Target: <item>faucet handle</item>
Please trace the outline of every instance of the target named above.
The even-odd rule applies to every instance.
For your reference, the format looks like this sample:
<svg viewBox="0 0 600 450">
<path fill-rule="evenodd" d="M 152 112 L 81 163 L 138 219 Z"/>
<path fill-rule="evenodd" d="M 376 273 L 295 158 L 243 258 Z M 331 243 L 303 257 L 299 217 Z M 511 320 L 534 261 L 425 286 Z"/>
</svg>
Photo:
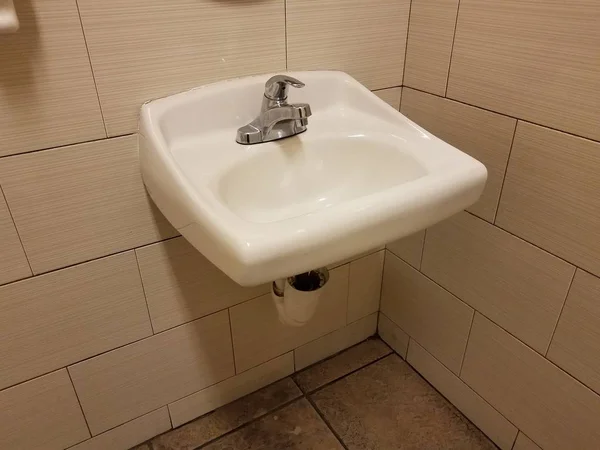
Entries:
<svg viewBox="0 0 600 450">
<path fill-rule="evenodd" d="M 306 85 L 298 79 L 285 75 L 275 75 L 268 80 L 265 84 L 265 90 L 264 95 L 267 99 L 281 102 L 287 99 L 288 86 L 290 86 L 297 88 L 301 88 Z"/>
</svg>

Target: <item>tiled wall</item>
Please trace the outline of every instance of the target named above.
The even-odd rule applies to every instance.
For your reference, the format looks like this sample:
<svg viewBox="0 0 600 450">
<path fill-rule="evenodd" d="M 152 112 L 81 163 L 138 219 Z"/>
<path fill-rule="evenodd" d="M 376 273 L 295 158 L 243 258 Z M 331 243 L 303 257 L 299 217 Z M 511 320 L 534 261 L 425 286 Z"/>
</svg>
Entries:
<svg viewBox="0 0 600 450">
<path fill-rule="evenodd" d="M 558 449 L 596 449 L 600 440 L 600 31 L 600 2 L 585 0 L 562 1 L 543 0 L 412 0 L 401 112 L 436 135 L 482 161 L 488 169 L 489 180 L 480 201 L 464 212 L 427 230 L 389 245 L 386 252 L 379 333 L 401 353 L 406 354 L 409 362 L 498 444 L 501 449 Z"/>
<path fill-rule="evenodd" d="M 0 37 L 0 448 L 79 449 L 127 448 L 363 339 L 374 331 L 384 253 L 379 250 L 333 269 L 330 290 L 314 320 L 306 328 L 292 329 L 279 324 L 266 287 L 240 288 L 182 240 L 148 199 L 139 175 L 135 135 L 137 110 L 143 101 L 220 79 L 265 72 L 327 68 L 345 70 L 397 108 L 417 123 L 485 163 L 490 178 L 480 201 L 463 213 L 424 232 L 387 246 L 379 333 L 504 450 L 593 448 L 600 439 L 600 176 L 600 53 L 599 5 L 596 1 L 506 0 L 498 3 L 475 0 L 268 0 L 262 1 L 160 0 L 16 0 L 22 28 L 19 33 Z"/>
<path fill-rule="evenodd" d="M 182 423 L 357 342 L 375 332 L 384 254 L 380 249 L 352 261 L 333 265 L 328 293 L 311 324 L 297 329 L 280 325 L 266 285 L 241 289 L 179 236 L 147 197 L 139 172 L 136 134 L 138 109 L 144 101 L 221 79 L 259 73 L 319 68 L 346 70 L 398 109 L 400 102 L 410 0 L 378 0 L 376 9 L 370 0 L 266 0 L 262 1 L 162 0 L 15 0 L 22 30 L 0 37 L 0 449 L 124 449 Z"/>
</svg>

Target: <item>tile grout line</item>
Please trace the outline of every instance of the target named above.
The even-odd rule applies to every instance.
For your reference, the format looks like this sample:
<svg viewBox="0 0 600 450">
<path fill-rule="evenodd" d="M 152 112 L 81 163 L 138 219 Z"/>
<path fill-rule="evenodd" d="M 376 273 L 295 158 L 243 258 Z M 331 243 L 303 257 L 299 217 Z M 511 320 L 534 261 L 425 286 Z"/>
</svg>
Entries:
<svg viewBox="0 0 600 450">
<path fill-rule="evenodd" d="M 544 355 L 545 358 L 548 359 L 547 357 L 559 323 L 567 302 L 568 297 L 573 285 L 575 277 L 577 273 L 577 267 L 574 272 L 570 282 L 563 302 L 554 327 Z"/>
<path fill-rule="evenodd" d="M 113 136 L 86 140 L 67 143 L 62 144 L 54 146 L 47 147 L 31 150 L 10 154 L 4 155 L 0 155 L 0 161 L 5 158 L 18 157 L 20 156 L 33 154 L 46 151 L 58 150 L 79 145 L 94 143 L 103 141 L 107 141 L 120 138 L 137 135 L 137 131 L 133 131 L 135 132 L 126 133 Z"/>
<path fill-rule="evenodd" d="M 100 98 L 96 79 L 90 54 L 86 36 L 81 15 L 80 8 L 78 2 L 80 0 L 75 0 L 80 26 L 82 33 L 83 39 L 86 49 L 90 70 L 94 84 L 95 89 L 99 108 L 106 137 L 107 138 L 109 137 L 106 125 L 106 122 Z"/>
<path fill-rule="evenodd" d="M 463 353 L 459 370 L 458 375 L 459 380 L 461 376 L 467 352 L 467 350 L 473 326 L 476 311 L 473 307 L 473 313 L 470 324 L 468 333 L 467 334 L 467 338 L 465 343 L 465 347 Z"/>
<path fill-rule="evenodd" d="M 408 15 L 406 25 L 407 25 L 405 45 L 405 51 L 403 65 L 402 77 L 402 81 L 401 85 L 403 86 L 405 82 L 406 64 L 408 52 L 409 36 L 411 18 L 412 6 L 412 1 L 414 0 L 410 0 L 409 4 Z M 400 107 L 399 105 L 399 109 L 400 111 Z"/>
<path fill-rule="evenodd" d="M 493 405 L 468 384 L 459 376 L 458 376 L 442 363 L 437 357 L 433 355 L 422 345 L 415 339 L 409 335 L 409 345 L 414 342 L 424 349 L 424 351 L 439 364 L 447 370 L 469 389 L 476 395 L 484 401 L 488 406 L 502 417 L 509 423 L 514 426 L 517 431 L 521 430 Z M 449 399 L 421 374 L 421 372 L 406 359 L 405 361 L 419 376 L 422 379 L 447 401 L 481 432 L 490 439 L 495 446 L 498 447 L 494 441 L 482 430 L 478 427 Z"/>
<path fill-rule="evenodd" d="M 403 86 L 401 83 L 400 85 L 396 85 L 380 88 L 370 90 L 372 93 L 386 90 L 391 89 L 402 88 Z"/>
<path fill-rule="evenodd" d="M 366 342 L 368 340 L 373 338 L 377 335 L 375 334 L 364 339 L 359 342 L 348 347 L 338 351 L 320 360 L 310 364 L 308 366 L 304 367 L 298 371 L 293 373 L 292 376 L 303 372 L 320 364 L 333 359 L 339 355 Z M 334 333 L 336 330 L 323 336 L 324 337 Z M 313 342 L 321 338 L 318 338 L 309 342 Z M 357 322 L 362 319 L 358 319 L 358 320 L 352 323 L 352 324 Z M 383 340 L 381 341 L 388 345 Z M 371 364 L 371 362 L 366 364 L 367 365 Z"/>
<path fill-rule="evenodd" d="M 460 5 L 460 0 L 458 0 L 457 5 L 456 15 L 454 28 L 453 33 L 452 44 L 449 63 L 448 66 L 448 71 L 446 79 L 446 83 L 444 93 L 444 99 L 447 95 L 449 82 L 449 79 L 451 71 L 452 60 L 454 47 L 455 43 L 456 34 L 458 25 L 458 21 Z"/>
<path fill-rule="evenodd" d="M 84 442 L 90 441 L 90 440 L 105 434 L 109 432 L 143 417 L 153 413 L 167 406 L 165 405 L 159 407 L 135 417 L 117 425 L 111 427 L 95 435 L 91 435 L 91 437 L 85 440 L 66 448 L 65 450 L 68 450 Z M 141 442 L 135 445 L 140 445 L 145 443 L 149 443 L 150 440 L 157 436 L 155 436 L 148 440 Z M 166 433 L 172 430 L 168 430 L 167 432 L 161 433 L 158 436 Z"/>
<path fill-rule="evenodd" d="M 389 352 L 382 356 L 349 372 L 338 378 L 327 383 L 312 391 L 306 392 L 298 385 L 294 379 L 293 374 L 287 377 L 297 386 L 301 395 L 253 419 L 221 435 L 194 448 L 194 450 L 199 450 L 208 446 L 262 419 L 267 416 L 271 416 L 281 410 L 293 403 L 303 399 L 307 400 L 308 402 L 345 450 L 348 450 L 348 448 L 342 439 L 319 409 L 310 396 L 331 385 L 361 370 L 366 368 L 387 357 L 394 355 L 400 357 L 393 349 L 389 348 Z M 304 369 L 301 372 L 324 361 L 331 359 L 350 348 L 357 346 L 366 341 L 366 339 L 359 343 L 345 349 Z M 389 347 L 383 340 L 381 341 L 388 347 Z M 273 383 L 264 387 L 272 385 Z"/>
<path fill-rule="evenodd" d="M 348 326 L 349 324 L 349 316 L 350 296 L 351 274 L 351 269 L 352 261 L 351 261 L 347 264 L 348 268 L 348 274 L 346 282 L 346 288 L 347 290 L 345 302 L 345 320 L 344 327 Z"/>
<path fill-rule="evenodd" d="M 445 291 L 460 301 L 476 313 L 478 313 L 490 321 L 495 325 L 522 344 L 526 346 L 526 347 L 545 359 L 546 361 L 550 362 L 562 371 L 568 374 L 572 378 L 578 381 L 583 385 L 589 388 L 586 384 L 579 380 L 575 377 L 546 358 L 541 352 L 536 350 L 506 329 L 495 321 L 490 318 L 478 310 L 472 307 L 459 297 L 430 277 L 425 273 L 418 270 L 411 266 L 403 260 L 392 253 L 396 258 L 400 259 L 403 263 L 407 265 L 412 269 L 417 271 L 431 282 Z M 478 219 L 482 220 L 492 226 L 496 226 L 476 216 Z M 571 264 L 577 270 L 583 270 L 585 273 L 585 270 Z M 520 239 L 518 236 L 514 236 Z M 472 214 L 467 211 L 467 213 Z M 593 274 L 590 275 L 594 276 Z"/>
<path fill-rule="evenodd" d="M 534 247 L 539 250 L 548 254 L 571 266 L 589 273 L 599 279 L 600 277 L 599 275 L 595 275 L 591 272 L 578 266 L 575 264 L 555 254 L 550 251 L 539 246 L 527 240 L 508 230 L 497 224 L 491 223 L 484 219 L 469 211 L 465 210 L 465 212 L 482 221 L 489 225 L 493 226 L 522 241 Z"/>
<path fill-rule="evenodd" d="M 78 364 L 103 355 L 108 353 L 150 338 L 155 335 L 149 335 L 107 350 L 102 352 L 68 364 L 57 368 L 54 368 L 45 372 L 35 375 L 26 379 L 24 379 L 0 389 L 0 392 L 18 386 L 22 384 L 42 377 L 59 370 L 64 369 L 68 369 L 73 366 Z"/>
<path fill-rule="evenodd" d="M 595 143 L 600 143 L 600 139 L 592 138 L 580 135 L 529 120 L 497 111 L 481 106 L 450 97 L 447 97 L 418 88 L 411 86 L 403 85 L 403 88 L 406 88 L 437 97 L 438 98 L 458 103 L 505 117 L 507 117 L 525 123 L 537 126 L 538 127 L 557 132 L 573 137 L 583 139 Z"/>
<path fill-rule="evenodd" d="M 409 336 L 409 344 L 414 341 L 417 344 L 422 347 L 425 352 L 446 369 L 470 390 L 479 397 L 492 409 L 502 417 L 509 423 L 514 426 L 517 431 L 521 430 L 513 423 L 509 420 L 481 395 L 461 378 L 458 376 L 448 368 L 440 361 L 415 339 Z M 449 399 L 422 375 L 420 371 L 407 360 L 405 360 L 406 364 L 426 383 L 438 394 L 443 398 L 477 429 L 484 435 L 499 449 L 498 445 L 470 419 Z"/>
<path fill-rule="evenodd" d="M 520 432 L 520 431 L 517 427 L 517 432 L 515 436 L 515 438 L 511 446 L 510 450 L 515 450 L 515 448 L 518 436 Z"/>
<path fill-rule="evenodd" d="M 332 354 L 325 356 L 323 359 L 313 362 L 306 366 L 300 369 L 296 370 L 296 365 L 294 360 L 294 374 L 298 372 L 298 373 L 303 371 L 324 361 L 331 359 L 336 356 L 345 351 L 356 346 L 373 337 L 377 336 L 377 333 L 374 333 L 361 341 L 348 347 L 338 351 L 336 351 Z M 374 314 L 378 314 L 379 310 L 371 313 L 366 316 L 362 317 L 351 322 L 341 328 L 339 328 L 317 338 L 309 341 L 294 349 L 288 352 L 295 352 L 299 348 L 306 345 L 310 344 L 332 335 L 342 329 L 357 323 L 366 318 Z"/>
<path fill-rule="evenodd" d="M 388 353 L 347 373 L 340 377 L 330 381 L 319 387 L 311 391 L 306 391 L 296 383 L 300 389 L 304 397 L 311 405 L 325 424 L 340 443 L 345 450 L 349 450 L 344 441 L 318 407 L 311 397 L 311 396 L 332 385 L 350 376 L 355 373 L 360 371 L 394 354 L 400 357 L 383 339 L 379 338 L 389 349 Z M 334 355 L 311 365 L 314 366 L 324 361 L 331 359 L 349 349 L 358 346 L 366 341 L 366 339 Z M 310 368 L 310 366 L 303 370 Z"/>
<path fill-rule="evenodd" d="M 600 143 L 600 139 L 588 137 L 542 124 L 536 122 L 497 111 L 481 106 L 469 103 L 456 99 L 450 97 L 446 97 L 418 88 L 404 84 L 370 90 L 373 92 L 396 88 L 411 89 L 416 91 L 443 99 L 451 101 L 502 116 L 517 120 L 521 122 L 533 125 L 570 136 L 571 137 L 582 139 L 595 143 Z M 68 147 L 79 145 L 111 140 L 130 136 L 137 135 L 137 131 L 130 132 L 102 138 L 71 142 L 53 146 L 47 147 L 5 155 L 0 155 L 0 161 L 4 158 L 18 157 L 23 155 L 34 154 L 40 152 L 52 150 L 57 150 Z"/>
<path fill-rule="evenodd" d="M 492 224 L 496 226 L 496 223 L 503 193 L 503 191 L 505 184 L 508 172 L 508 170 L 513 149 L 519 122 L 517 118 L 515 124 L 507 158 L 507 161 L 504 169 L 503 178 L 500 191 Z"/>
<path fill-rule="evenodd" d="M 21 245 L 22 250 L 25 257 L 28 265 L 30 269 L 31 275 L 21 278 L 17 280 L 13 280 L 6 283 L 7 285 L 18 281 L 34 277 L 35 275 L 33 270 L 22 239 L 19 231 L 13 214 L 11 210 L 6 196 L 1 185 L 0 186 L 0 194 L 4 200 L 5 203 L 16 233 L 18 238 Z M 1 287 L 4 284 L 0 284 Z"/>
<path fill-rule="evenodd" d="M 66 366 L 65 369 L 67 373 L 77 400 L 80 407 L 80 410 L 84 419 L 87 428 L 90 435 L 90 438 L 84 440 L 83 442 L 93 438 L 94 436 L 89 425 L 87 418 L 84 411 L 76 389 L 72 378 L 70 372 Z"/>
<path fill-rule="evenodd" d="M 310 396 L 330 385 L 343 379 L 391 355 L 395 355 L 404 361 L 430 386 L 464 416 L 449 400 L 430 383 L 411 365 L 395 351 L 391 347 L 389 353 L 354 370 L 310 392 L 304 392 L 296 382 L 292 375 L 284 378 L 289 378 L 298 388 L 301 394 L 297 397 L 288 401 L 281 405 L 221 435 L 196 447 L 195 450 L 201 449 L 256 422 L 279 411 L 293 403 L 302 399 L 306 399 L 311 405 L 332 433 L 344 448 L 347 449 L 346 445 L 312 400 Z M 305 369 L 332 358 L 345 351 L 346 349 L 330 357 L 322 360 L 310 366 Z M 368 339 L 366 339 L 355 345 L 359 345 Z M 161 434 L 168 434 L 171 430 Z M 145 442 L 151 444 L 151 440 Z M 410 341 L 414 339 L 409 336 Z M 464 417 L 472 423 L 466 416 Z M 388 345 L 382 340 L 384 344 Z M 273 383 L 264 387 L 272 385 Z"/>
<path fill-rule="evenodd" d="M 355 373 L 376 363 L 386 358 L 395 353 L 393 349 L 386 344 L 382 339 L 380 339 L 390 350 L 389 352 L 382 356 L 358 368 L 354 369 L 347 373 L 324 384 L 310 391 L 304 391 L 299 385 L 301 392 L 306 395 L 311 395 L 315 394 L 337 382 Z M 355 345 L 359 345 L 365 341 L 361 341 L 361 343 Z M 318 361 L 315 365 L 319 363 Z"/>
<path fill-rule="evenodd" d="M 221 435 L 210 440 L 198 446 L 193 448 L 193 450 L 199 450 L 208 446 L 220 440 L 225 437 L 235 433 L 236 432 L 259 421 L 264 418 L 273 414 L 289 406 L 300 399 L 304 398 L 303 394 L 298 396 L 292 399 L 261 415 L 254 417 L 249 421 L 234 428 L 226 432 Z M 270 386 L 275 383 L 272 383 L 264 387 Z M 210 412 L 206 414 L 207 416 Z"/>
<path fill-rule="evenodd" d="M 159 335 L 196 321 L 224 311 L 227 307 L 223 309 L 206 315 L 177 325 L 167 329 L 159 331 L 155 334 L 148 335 L 132 341 L 90 356 L 57 368 L 55 368 L 29 378 L 22 380 L 0 389 L 0 392 L 27 382 L 44 376 L 61 369 L 65 368 L 65 369 L 92 359 L 120 349 L 125 347 Z M 257 366 L 252 367 L 232 376 L 212 384 L 199 390 L 202 390 L 226 380 L 232 377 L 246 372 Z M 287 352 L 260 363 L 259 365 L 265 364 L 289 352 Z M 189 394 L 176 399 L 168 403 L 172 403 L 191 394 Z"/>
<path fill-rule="evenodd" d="M 134 249 L 133 251 L 136 262 L 136 266 L 138 270 L 139 279 L 144 297 L 145 301 L 147 314 L 151 327 L 152 335 L 155 335 L 156 333 L 150 312 L 149 307 L 146 291 L 144 284 L 140 266 L 137 251 Z"/>
<path fill-rule="evenodd" d="M 423 244 L 422 242 L 421 252 L 421 256 L 419 262 L 419 266 L 418 270 L 421 271 L 423 263 L 425 247 L 426 243 L 427 229 L 425 229 L 424 231 Z"/>
<path fill-rule="evenodd" d="M 398 107 L 398 112 L 401 112 L 401 108 L 402 104 L 404 90 L 403 86 L 400 86 L 400 99 Z"/>
<path fill-rule="evenodd" d="M 115 256 L 124 254 L 128 252 L 133 251 L 147 247 L 153 245 L 166 242 L 183 236 L 177 235 L 157 241 L 139 246 L 137 247 L 133 247 L 121 250 L 115 252 L 71 264 L 35 274 L 26 278 L 38 277 L 54 273 L 81 265 L 90 263 L 96 261 Z M 3 284 L 0 285 L 1 286 L 10 284 L 15 283 L 20 280 L 15 280 L 15 281 Z"/>
<path fill-rule="evenodd" d="M 234 370 L 234 376 L 238 374 L 236 364 L 235 351 L 233 334 L 232 330 L 232 326 L 230 308 L 227 308 L 228 320 L 230 334 L 231 342 L 231 346 L 233 362 Z"/>
<path fill-rule="evenodd" d="M 381 310 L 382 301 L 383 293 L 383 289 L 385 269 L 387 258 L 388 249 L 386 245 L 383 250 L 383 263 L 382 268 L 381 279 L 379 289 L 378 309 L 377 313 L 376 334 L 378 334 L 379 328 L 379 322 Z"/>
<path fill-rule="evenodd" d="M 333 427 L 329 421 L 319 409 L 313 400 L 307 395 L 302 396 L 305 398 L 320 418 L 321 420 L 326 426 L 338 441 L 345 450 L 349 450 L 347 446 L 341 437 Z"/>
<path fill-rule="evenodd" d="M 351 257 L 352 259 L 348 260 L 347 258 L 343 260 L 326 265 L 327 268 L 330 272 L 338 268 L 342 267 L 358 260 L 375 254 L 382 250 L 385 250 L 385 246 L 384 248 L 376 248 L 368 251 Z"/>
<path fill-rule="evenodd" d="M 284 34 L 285 56 L 285 70 L 288 71 L 288 36 L 287 15 L 287 0 L 284 0 L 283 5 L 284 3 Z"/>
</svg>

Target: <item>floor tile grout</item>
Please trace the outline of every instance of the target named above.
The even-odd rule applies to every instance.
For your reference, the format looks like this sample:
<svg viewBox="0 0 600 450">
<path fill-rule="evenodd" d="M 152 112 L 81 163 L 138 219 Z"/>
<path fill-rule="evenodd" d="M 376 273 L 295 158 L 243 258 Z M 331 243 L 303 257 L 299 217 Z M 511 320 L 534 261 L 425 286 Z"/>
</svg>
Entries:
<svg viewBox="0 0 600 450">
<path fill-rule="evenodd" d="M 397 355 L 428 385 L 439 395 L 451 405 L 459 414 L 459 415 L 470 423 L 485 436 L 490 440 L 494 446 L 499 449 L 499 448 L 495 442 L 466 416 L 463 412 L 459 410 L 457 406 L 451 401 L 440 391 L 432 384 L 418 371 L 416 367 L 409 363 L 408 359 L 402 358 L 397 352 L 392 351 Z M 502 414 L 497 411 L 494 407 L 490 405 L 491 407 L 504 417 Z M 434 359 L 441 364 L 443 364 L 437 360 L 434 356 Z M 460 381 L 464 383 L 464 381 L 458 377 Z M 412 342 L 413 338 L 410 338 Z M 508 421 L 513 425 L 512 422 Z M 457 375 L 453 373 L 455 376 Z M 467 385 L 467 387 L 471 387 Z"/>
<path fill-rule="evenodd" d="M 390 348 L 388 353 L 370 362 L 335 379 L 316 389 L 306 392 L 298 385 L 294 379 L 294 375 L 333 358 L 346 351 L 363 343 L 369 339 L 377 339 L 389 347 L 378 335 L 373 335 L 362 341 L 327 358 L 317 362 L 307 367 L 284 378 L 289 378 L 299 390 L 301 395 L 284 403 L 273 409 L 263 414 L 253 418 L 249 421 L 237 427 L 194 448 L 194 450 L 200 450 L 228 436 L 262 419 L 267 416 L 270 416 L 293 403 L 305 398 L 316 411 L 319 416 L 344 448 L 345 450 L 349 449 L 324 417 L 309 396 L 318 392 L 328 386 L 338 381 L 391 355 L 395 352 Z M 176 428 L 172 429 L 162 434 L 167 434 L 196 420 L 203 416 L 201 416 Z M 151 441 L 157 437 L 154 437 L 146 442 L 151 446 Z M 279 380 L 264 387 L 263 389 L 280 381 Z M 205 416 L 211 413 L 204 414 Z M 218 409 L 210 412 L 217 411 Z"/>
<path fill-rule="evenodd" d="M 263 414 L 253 418 L 247 422 L 238 426 L 231 430 L 227 431 L 227 432 L 204 443 L 199 446 L 194 448 L 194 450 L 199 450 L 206 447 L 211 444 L 216 442 L 223 438 L 236 432 L 268 416 L 272 415 L 277 412 L 294 403 L 304 398 L 303 394 L 290 400 Z"/>
<path fill-rule="evenodd" d="M 349 450 L 347 446 L 344 442 L 341 437 L 333 427 L 311 398 L 307 395 L 304 395 L 304 397 L 309 403 L 321 419 L 322 421 L 327 427 L 339 442 L 345 450 Z"/>
<path fill-rule="evenodd" d="M 274 415 L 279 411 L 299 401 L 306 400 L 314 410 L 322 421 L 344 449 L 349 450 L 346 444 L 322 411 L 319 408 L 311 396 L 313 396 L 324 389 L 392 355 L 396 356 L 409 366 L 421 379 L 454 408 L 456 413 L 463 419 L 467 421 L 477 429 L 481 431 L 479 428 L 430 383 L 404 358 L 394 350 L 382 339 L 378 335 L 374 335 L 347 349 L 345 349 L 302 370 L 289 375 L 284 378 L 289 378 L 299 391 L 299 395 L 292 399 L 263 414 L 253 418 L 247 422 L 236 427 L 194 448 L 194 450 L 200 450 L 245 428 L 250 426 L 260 420 Z M 369 339 L 378 339 L 389 348 L 389 352 L 384 355 L 345 374 L 311 391 L 304 391 L 294 378 L 295 375 L 304 371 L 316 365 L 333 358 L 346 351 L 367 341 Z M 154 437 L 146 442 L 150 449 L 153 450 L 152 440 Z M 264 387 L 270 386 L 281 380 L 274 382 Z M 174 429 L 164 433 L 165 435 L 174 430 Z"/>
<path fill-rule="evenodd" d="M 392 351 L 388 344 L 380 338 L 376 331 L 374 334 L 366 338 L 359 342 L 337 352 L 336 352 L 329 356 L 325 358 L 315 362 L 297 371 L 290 375 L 292 377 L 296 375 L 306 371 L 316 366 L 325 362 L 333 359 L 349 350 L 359 346 L 369 340 L 379 340 L 387 346 Z"/>
<path fill-rule="evenodd" d="M 343 375 L 322 385 L 310 391 L 305 391 L 299 386 L 304 395 L 312 395 L 347 377 L 357 372 L 378 362 L 382 360 L 395 353 L 391 348 L 390 351 L 384 355 L 370 362 Z"/>
</svg>

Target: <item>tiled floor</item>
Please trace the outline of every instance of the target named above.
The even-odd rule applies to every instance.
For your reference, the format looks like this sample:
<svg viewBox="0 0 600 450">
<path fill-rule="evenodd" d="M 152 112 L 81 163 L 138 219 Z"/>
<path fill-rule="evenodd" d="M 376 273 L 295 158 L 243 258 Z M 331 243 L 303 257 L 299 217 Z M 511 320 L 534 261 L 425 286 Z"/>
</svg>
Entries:
<svg viewBox="0 0 600 450">
<path fill-rule="evenodd" d="M 422 450 L 445 449 L 468 450 L 497 448 L 484 435 L 408 365 L 379 339 L 370 339 L 339 354 L 265 388 L 139 446 L 135 450 L 191 450 L 198 449 L 223 450 L 256 450 L 305 449 L 318 450 L 417 449 Z"/>
</svg>

